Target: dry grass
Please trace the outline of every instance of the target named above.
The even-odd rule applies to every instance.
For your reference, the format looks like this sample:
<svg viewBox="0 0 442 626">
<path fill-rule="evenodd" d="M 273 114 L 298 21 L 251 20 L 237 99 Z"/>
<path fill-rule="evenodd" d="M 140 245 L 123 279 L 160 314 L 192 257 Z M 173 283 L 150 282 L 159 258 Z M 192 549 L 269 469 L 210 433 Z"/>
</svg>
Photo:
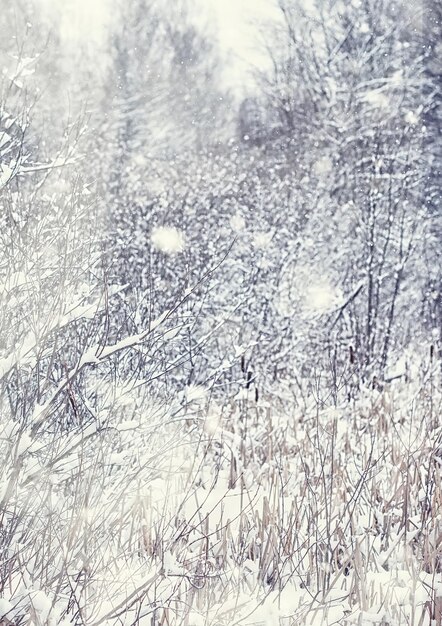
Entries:
<svg viewBox="0 0 442 626">
<path fill-rule="evenodd" d="M 160 538 L 151 523 L 145 549 L 148 559 L 172 559 L 173 567 L 164 566 L 165 578 L 179 579 L 166 607 L 155 611 L 158 624 L 292 624 L 441 624 L 440 554 L 442 541 L 441 436 L 435 395 L 429 405 L 425 386 L 411 396 L 412 385 L 398 385 L 385 391 L 368 391 L 365 400 L 303 416 L 272 416 L 271 407 L 246 401 L 226 407 L 218 429 L 209 439 L 201 439 L 201 456 L 207 458 L 203 468 L 195 475 L 197 486 L 188 499 L 169 501 L 171 533 L 165 525 Z M 216 477 L 206 478 L 212 463 L 217 468 Z"/>
</svg>

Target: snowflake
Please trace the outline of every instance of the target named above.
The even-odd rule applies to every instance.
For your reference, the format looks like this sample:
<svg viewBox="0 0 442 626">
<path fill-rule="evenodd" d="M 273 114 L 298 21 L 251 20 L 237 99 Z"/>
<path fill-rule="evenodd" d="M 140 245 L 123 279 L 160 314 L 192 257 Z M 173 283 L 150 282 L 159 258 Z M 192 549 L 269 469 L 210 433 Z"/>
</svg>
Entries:
<svg viewBox="0 0 442 626">
<path fill-rule="evenodd" d="M 159 251 L 169 254 L 174 254 L 183 251 L 185 243 L 184 240 L 184 236 L 182 232 L 174 227 L 163 226 L 154 228 L 151 235 L 151 241 L 154 248 Z"/>
<path fill-rule="evenodd" d="M 245 220 L 241 214 L 238 213 L 231 217 L 230 221 L 230 225 L 233 231 L 238 232 L 239 232 L 243 231 L 246 225 Z"/>
</svg>

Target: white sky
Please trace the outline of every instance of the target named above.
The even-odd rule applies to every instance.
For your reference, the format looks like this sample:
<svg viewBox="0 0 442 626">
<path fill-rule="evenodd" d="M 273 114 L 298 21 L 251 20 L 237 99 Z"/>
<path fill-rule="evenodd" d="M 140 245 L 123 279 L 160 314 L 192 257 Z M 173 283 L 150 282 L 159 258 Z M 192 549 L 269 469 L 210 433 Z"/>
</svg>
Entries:
<svg viewBox="0 0 442 626">
<path fill-rule="evenodd" d="M 272 10 L 275 0 L 194 0 L 196 16 L 207 15 L 209 22 L 216 22 L 216 28 L 223 53 L 229 59 L 228 68 L 225 73 L 225 80 L 230 86 L 237 87 L 245 82 L 247 74 L 247 68 L 250 64 L 259 65 L 264 61 L 256 45 L 258 30 L 252 23 L 272 20 Z M 62 23 L 62 36 L 66 41 L 86 43 L 91 46 L 97 46 L 103 39 L 109 19 L 109 0 L 38 0 L 49 14 L 57 15 Z M 166 4 L 174 0 L 164 0 Z"/>
<path fill-rule="evenodd" d="M 230 83 L 235 86 L 243 81 L 250 65 L 261 67 L 265 60 L 259 46 L 259 24 L 274 20 L 274 0 L 206 0 L 216 14 L 220 44 L 227 54 L 231 51 L 232 59 Z"/>
</svg>

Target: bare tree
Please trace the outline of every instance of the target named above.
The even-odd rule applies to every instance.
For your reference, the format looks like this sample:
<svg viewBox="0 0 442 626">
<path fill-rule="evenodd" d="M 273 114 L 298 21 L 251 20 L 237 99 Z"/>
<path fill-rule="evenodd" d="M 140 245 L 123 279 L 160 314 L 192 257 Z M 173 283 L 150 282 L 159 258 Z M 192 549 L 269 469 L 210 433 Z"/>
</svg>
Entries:
<svg viewBox="0 0 442 626">
<path fill-rule="evenodd" d="M 323 188 L 333 224 L 339 224 L 345 238 L 340 240 L 331 232 L 327 254 L 332 253 L 335 275 L 343 291 L 349 294 L 358 291 L 341 310 L 338 321 L 332 319 L 334 329 L 340 328 L 333 340 L 344 346 L 351 342 L 359 372 L 366 376 L 383 376 L 393 345 L 404 347 L 407 343 L 407 328 L 417 323 L 418 311 L 407 314 L 402 296 L 406 278 L 419 289 L 422 269 L 415 266 L 421 254 L 426 224 L 426 209 L 419 206 L 426 174 L 422 146 L 421 121 L 431 102 L 431 95 L 423 93 L 424 61 L 418 39 L 413 35 L 413 9 L 403 11 L 401 22 L 396 15 L 398 8 L 382 2 L 368 2 L 355 6 L 349 4 L 317 3 L 306 9 L 281 1 L 277 44 L 269 47 L 274 72 L 263 76 L 262 85 L 268 96 L 268 106 L 277 112 L 280 120 L 280 132 L 286 139 L 288 158 L 300 162 L 309 179 Z M 345 243 L 350 244 L 343 255 L 338 252 Z"/>
</svg>

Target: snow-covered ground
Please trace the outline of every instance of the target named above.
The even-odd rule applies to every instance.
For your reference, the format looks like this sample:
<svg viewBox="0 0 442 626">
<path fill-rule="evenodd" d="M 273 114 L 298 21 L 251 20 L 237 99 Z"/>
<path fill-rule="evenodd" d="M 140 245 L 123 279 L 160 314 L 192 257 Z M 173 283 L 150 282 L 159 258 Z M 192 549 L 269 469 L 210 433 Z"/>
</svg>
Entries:
<svg viewBox="0 0 442 626">
<path fill-rule="evenodd" d="M 104 403 L 94 424 L 69 434 L 33 433 L 12 422 L 2 425 L 1 437 L 4 468 L 1 492 L 4 504 L 2 526 L 9 536 L 2 557 L 3 585 L 1 609 L 7 619 L 31 619 L 37 623 L 68 624 L 72 613 L 87 624 L 174 624 L 199 625 L 349 624 L 368 625 L 437 624 L 442 600 L 442 582 L 440 577 L 442 433 L 437 411 L 438 395 L 428 406 L 428 380 L 397 385 L 383 391 L 367 391 L 364 400 L 321 411 L 313 404 L 307 412 L 274 410 L 271 397 L 259 402 L 245 397 L 222 406 L 208 398 L 203 389 L 189 391 L 187 402 L 176 406 L 148 404 L 137 390 L 121 389 L 112 405 Z"/>
</svg>

